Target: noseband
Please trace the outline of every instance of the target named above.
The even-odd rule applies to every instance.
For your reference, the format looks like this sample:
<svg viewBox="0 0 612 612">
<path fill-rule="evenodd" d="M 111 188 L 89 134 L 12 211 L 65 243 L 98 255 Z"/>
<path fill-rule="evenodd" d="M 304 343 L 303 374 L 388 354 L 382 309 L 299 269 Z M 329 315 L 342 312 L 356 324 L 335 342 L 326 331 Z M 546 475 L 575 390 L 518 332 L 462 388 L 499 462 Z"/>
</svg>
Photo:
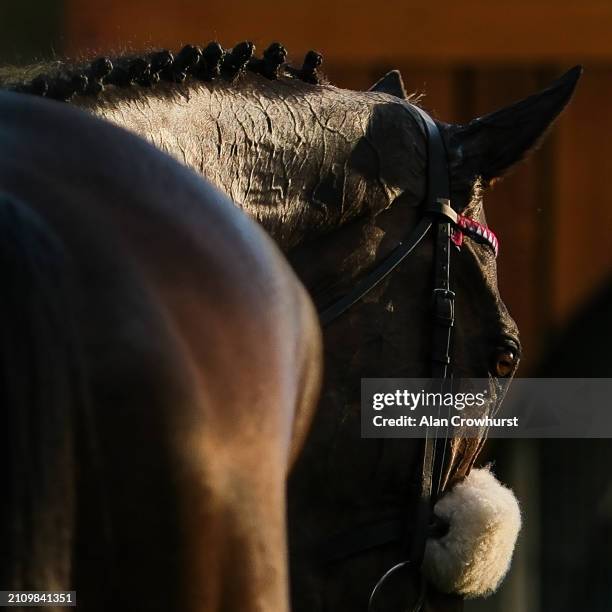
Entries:
<svg viewBox="0 0 612 612">
<path fill-rule="evenodd" d="M 327 326 L 360 300 L 390 274 L 418 245 L 433 227 L 435 238 L 433 273 L 432 312 L 433 331 L 431 361 L 431 375 L 442 387 L 452 378 L 450 348 L 455 316 L 455 294 L 450 287 L 450 259 L 451 243 L 460 247 L 464 233 L 488 243 L 497 255 L 498 243 L 493 231 L 477 222 L 458 214 L 451 206 L 450 182 L 447 151 L 439 128 L 431 117 L 417 106 L 411 106 L 421 119 L 427 138 L 428 161 L 427 194 L 423 206 L 423 216 L 404 242 L 400 243 L 392 253 L 355 285 L 351 291 L 320 313 L 322 326 Z M 437 428 L 433 436 L 428 435 L 423 442 L 421 488 L 411 540 L 404 545 L 405 560 L 389 569 L 381 578 L 371 592 L 368 610 L 374 612 L 386 584 L 404 568 L 417 570 L 421 567 L 427 539 L 434 528 L 433 507 L 440 493 L 448 443 L 448 431 L 439 437 Z M 402 538 L 403 531 L 396 521 L 375 524 L 355 535 L 337 538 L 327 544 L 326 558 L 336 560 Z M 425 595 L 425 583 L 421 577 L 420 595 L 410 609 L 415 612 L 422 608 Z"/>
</svg>

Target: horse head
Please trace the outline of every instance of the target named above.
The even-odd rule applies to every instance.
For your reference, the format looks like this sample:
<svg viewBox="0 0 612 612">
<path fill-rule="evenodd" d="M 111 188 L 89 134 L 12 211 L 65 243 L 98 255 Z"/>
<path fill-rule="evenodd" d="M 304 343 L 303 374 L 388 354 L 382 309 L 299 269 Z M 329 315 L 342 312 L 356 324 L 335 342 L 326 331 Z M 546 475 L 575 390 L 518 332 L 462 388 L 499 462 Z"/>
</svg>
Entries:
<svg viewBox="0 0 612 612">
<path fill-rule="evenodd" d="M 415 445 L 397 440 L 360 440 L 359 393 L 355 380 L 361 377 L 427 377 L 431 375 L 432 330 L 431 297 L 435 236 L 431 232 L 392 274 L 328 327 L 325 334 L 327 383 L 311 439 L 292 483 L 294 548 L 323 531 L 336 536 L 322 541 L 323 565 L 339 584 L 352 584 L 350 593 L 340 588 L 327 588 L 327 606 L 349 608 L 363 602 L 379 575 L 402 557 L 388 532 L 378 544 L 380 517 L 402 516 L 404 531 L 414 524 L 414 502 L 419 493 L 421 456 Z M 518 366 L 521 352 L 518 329 L 503 302 L 497 286 L 496 243 L 486 226 L 484 200 L 489 187 L 536 147 L 570 99 L 582 70 L 576 67 L 541 92 L 464 125 L 436 123 L 444 141 L 453 208 L 475 231 L 466 234 L 450 257 L 451 289 L 456 293 L 455 320 L 450 356 L 454 377 L 489 379 L 489 404 L 483 411 L 494 414 Z M 427 136 L 397 71 L 390 72 L 369 90 L 376 99 L 363 136 L 353 147 L 347 167 L 378 186 L 380 201 L 365 204 L 368 213 L 343 225 L 339 231 L 295 250 L 292 260 L 322 308 L 344 296 L 361 276 L 385 258 L 408 236 L 423 214 L 423 203 L 427 190 Z M 457 437 L 450 441 L 440 479 L 441 491 L 467 476 L 483 443 L 484 434 L 478 439 Z M 295 595 L 298 607 L 314 604 L 302 588 L 308 582 L 297 574 L 308 570 L 296 552 Z M 314 503 L 299 494 L 313 493 L 327 513 L 316 514 L 316 526 L 298 509 Z M 354 542 L 346 549 L 333 542 Z"/>
</svg>

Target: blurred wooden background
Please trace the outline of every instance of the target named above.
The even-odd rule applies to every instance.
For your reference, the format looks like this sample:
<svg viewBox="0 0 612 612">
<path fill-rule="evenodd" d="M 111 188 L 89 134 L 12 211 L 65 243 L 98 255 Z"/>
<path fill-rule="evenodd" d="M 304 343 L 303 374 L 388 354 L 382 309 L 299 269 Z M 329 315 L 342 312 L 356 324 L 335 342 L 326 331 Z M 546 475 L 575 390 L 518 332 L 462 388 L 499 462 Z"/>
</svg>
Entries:
<svg viewBox="0 0 612 612">
<path fill-rule="evenodd" d="M 78 56 L 155 47 L 177 49 L 186 42 L 202 44 L 215 39 L 228 48 L 240 40 L 253 40 L 260 51 L 272 41 L 282 41 L 296 64 L 311 47 L 324 54 L 324 70 L 335 85 L 364 90 L 390 68 L 400 68 L 409 89 L 425 93 L 424 106 L 444 121 L 463 122 L 532 93 L 575 64 L 582 63 L 586 69 L 575 98 L 542 147 L 489 194 L 486 200 L 488 221 L 500 236 L 499 278 L 502 294 L 520 328 L 526 354 L 519 375 L 530 375 L 552 339 L 612 273 L 612 188 L 612 156 L 608 144 L 612 138 L 612 0 L 448 0 L 324 1 L 296 2 L 275 0 L 206 2 L 185 0 L 103 0 L 24 1 L 0 6 L 0 57 L 6 61 L 26 61 L 55 54 Z M 581 528 L 572 523 L 572 496 L 556 497 L 541 466 L 538 442 L 524 441 L 495 447 L 500 471 L 517 488 L 525 510 L 526 526 L 511 576 L 498 598 L 474 605 L 473 610 L 562 610 L 564 581 L 571 581 L 571 572 L 561 579 L 549 569 L 551 559 L 564 544 L 556 541 L 563 530 Z M 565 520 L 539 514 L 541 499 L 548 508 L 563 504 Z"/>
</svg>

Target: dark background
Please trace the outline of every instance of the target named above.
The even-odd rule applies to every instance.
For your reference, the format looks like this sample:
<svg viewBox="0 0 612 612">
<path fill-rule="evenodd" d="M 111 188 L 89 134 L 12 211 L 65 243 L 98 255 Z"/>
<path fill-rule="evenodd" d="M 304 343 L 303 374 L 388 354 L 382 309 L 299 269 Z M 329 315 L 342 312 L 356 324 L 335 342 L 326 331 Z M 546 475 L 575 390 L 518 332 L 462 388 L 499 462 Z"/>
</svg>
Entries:
<svg viewBox="0 0 612 612">
<path fill-rule="evenodd" d="M 612 136 L 612 2 L 608 0 L 445 0 L 327 1 L 295 2 L 274 0 L 210 2 L 146 0 L 130 1 L 41 0 L 37 2 L 4 3 L 0 8 L 0 62 L 20 63 L 66 55 L 73 57 L 156 46 L 177 49 L 185 42 L 200 44 L 216 39 L 228 48 L 239 40 L 252 39 L 260 50 L 276 39 L 284 44 L 296 65 L 311 47 L 323 53 L 325 74 L 338 86 L 365 90 L 389 68 L 400 68 L 408 89 L 426 94 L 422 105 L 443 121 L 463 122 L 529 94 L 579 62 L 586 68 L 575 98 L 542 147 L 485 198 L 489 223 L 500 237 L 499 280 L 502 294 L 520 328 L 525 352 L 519 376 L 610 376 L 612 294 L 605 293 L 612 269 L 612 155 L 608 149 Z M 499 475 L 514 487 L 525 511 L 525 525 L 510 576 L 496 597 L 467 606 L 474 611 L 612 610 L 611 551 L 612 489 L 608 473 L 612 460 L 610 441 L 557 441 L 543 443 L 536 441 L 490 442 L 487 455 L 496 462 Z"/>
</svg>

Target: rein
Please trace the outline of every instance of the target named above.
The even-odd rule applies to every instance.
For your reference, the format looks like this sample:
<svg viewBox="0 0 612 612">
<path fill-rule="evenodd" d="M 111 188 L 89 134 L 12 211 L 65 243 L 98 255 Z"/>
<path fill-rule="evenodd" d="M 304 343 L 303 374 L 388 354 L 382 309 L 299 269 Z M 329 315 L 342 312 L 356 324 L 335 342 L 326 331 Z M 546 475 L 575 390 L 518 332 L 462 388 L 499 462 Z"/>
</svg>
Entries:
<svg viewBox="0 0 612 612">
<path fill-rule="evenodd" d="M 432 315 L 433 328 L 431 360 L 431 375 L 442 388 L 452 383 L 450 348 L 455 316 L 455 294 L 450 287 L 450 259 L 451 243 L 460 248 L 464 233 L 489 244 L 497 256 L 498 242 L 494 233 L 486 227 L 457 213 L 451 206 L 450 183 L 447 151 L 440 131 L 436 123 L 426 112 L 415 106 L 410 107 L 419 114 L 427 139 L 428 158 L 427 193 L 423 206 L 423 216 L 407 238 L 398 245 L 395 250 L 360 281 L 345 295 L 320 313 L 322 326 L 327 326 L 338 318 L 379 284 L 413 251 L 433 227 L 435 239 L 433 270 Z M 440 528 L 434 522 L 433 508 L 441 491 L 446 454 L 449 441 L 447 431 L 440 437 L 437 427 L 433 436 L 428 435 L 423 442 L 421 489 L 417 506 L 415 523 L 409 531 L 412 537 L 406 538 L 403 522 L 399 520 L 386 521 L 373 524 L 360 531 L 357 538 L 354 532 L 329 540 L 326 545 L 325 557 L 329 560 L 339 560 L 360 552 L 398 540 L 404 540 L 403 551 L 406 560 L 395 565 L 383 574 L 372 590 L 368 606 L 368 612 L 379 610 L 377 602 L 381 601 L 385 586 L 404 569 L 421 569 L 427 538 Z M 418 599 L 408 609 L 414 612 L 420 611 L 425 600 L 425 580 L 421 577 Z"/>
</svg>

